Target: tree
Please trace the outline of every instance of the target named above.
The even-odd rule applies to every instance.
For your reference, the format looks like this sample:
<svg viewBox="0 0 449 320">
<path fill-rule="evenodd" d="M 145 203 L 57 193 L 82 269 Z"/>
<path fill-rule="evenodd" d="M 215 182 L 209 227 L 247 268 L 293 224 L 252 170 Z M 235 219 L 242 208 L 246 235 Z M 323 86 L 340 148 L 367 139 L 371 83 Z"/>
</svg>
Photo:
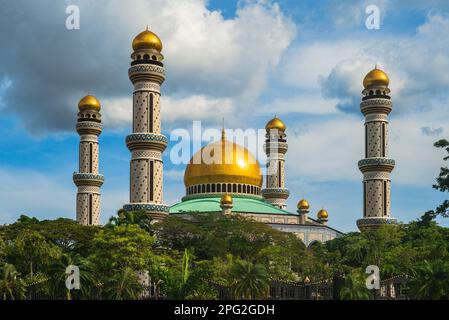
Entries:
<svg viewBox="0 0 449 320">
<path fill-rule="evenodd" d="M 269 274 L 263 265 L 259 264 L 254 264 L 251 262 L 243 260 L 237 260 L 231 270 L 230 278 L 231 276 L 232 289 L 236 299 L 240 298 L 247 299 L 254 299 L 267 298 L 268 296 L 270 283 Z"/>
<path fill-rule="evenodd" d="M 425 260 L 423 264 L 416 268 L 414 276 L 409 282 L 410 291 L 409 292 L 410 297 L 417 299 L 445 300 L 449 299 L 449 262 L 438 260 L 430 262 Z"/>
<path fill-rule="evenodd" d="M 96 284 L 92 266 L 88 260 L 78 255 L 63 254 L 61 258 L 50 265 L 48 272 L 49 277 L 48 286 L 49 291 L 53 296 L 57 296 L 61 292 L 65 292 L 66 300 L 72 300 L 73 295 L 80 297 L 90 297 L 93 290 Z M 75 265 L 79 268 L 80 282 L 80 294 L 78 294 L 78 290 L 67 290 L 65 283 L 67 277 L 66 268 L 71 265 Z"/>
<path fill-rule="evenodd" d="M 59 258 L 61 254 L 61 250 L 56 246 L 47 242 L 45 238 L 38 232 L 27 229 L 23 229 L 19 233 L 9 251 L 16 265 L 27 266 L 29 272 L 28 274 L 32 277 L 39 268 L 43 271 L 50 263 L 52 261 Z M 22 270 L 26 273 L 26 267 Z"/>
<path fill-rule="evenodd" d="M 449 200 L 446 200 L 434 210 L 430 210 L 425 213 L 424 214 L 419 221 L 420 226 L 426 226 L 439 215 L 443 217 L 449 217 Z M 449 192 L 449 168 L 445 166 L 440 168 L 440 173 L 436 179 L 436 183 L 432 187 L 442 192 Z M 449 154 L 449 141 L 442 139 L 434 143 L 434 146 L 438 148 L 445 148 L 446 152 Z M 442 158 L 445 162 L 449 159 L 449 155 Z"/>
<path fill-rule="evenodd" d="M 127 211 L 121 208 L 117 213 L 117 215 L 110 218 L 108 223 L 105 227 L 111 227 L 121 225 L 136 224 L 144 230 L 149 231 L 151 230 L 151 217 L 143 210 L 136 212 Z"/>
<path fill-rule="evenodd" d="M 5 263 L 1 269 L 0 267 L 0 295 L 3 300 L 9 300 L 26 299 L 26 290 L 24 281 L 20 277 L 20 275 L 12 264 Z"/>
<path fill-rule="evenodd" d="M 126 300 L 137 299 L 142 290 L 142 286 L 139 282 L 136 272 L 132 269 L 126 266 L 122 271 L 118 273 L 113 275 L 105 284 L 105 294 L 108 299 L 117 300 Z"/>
<path fill-rule="evenodd" d="M 362 274 L 356 271 L 355 271 L 345 277 L 344 286 L 340 290 L 340 298 L 343 300 L 371 300 L 373 297 L 371 292 L 367 289 L 365 284 L 365 280 Z"/>
<path fill-rule="evenodd" d="M 105 228 L 96 235 L 93 240 L 93 244 L 95 247 L 95 252 L 89 257 L 94 267 L 97 274 L 106 280 L 117 273 L 122 272 L 127 268 L 137 271 L 146 270 L 152 255 L 151 247 L 155 239 L 137 225 L 128 224 L 130 225 L 119 225 L 112 228 Z"/>
</svg>

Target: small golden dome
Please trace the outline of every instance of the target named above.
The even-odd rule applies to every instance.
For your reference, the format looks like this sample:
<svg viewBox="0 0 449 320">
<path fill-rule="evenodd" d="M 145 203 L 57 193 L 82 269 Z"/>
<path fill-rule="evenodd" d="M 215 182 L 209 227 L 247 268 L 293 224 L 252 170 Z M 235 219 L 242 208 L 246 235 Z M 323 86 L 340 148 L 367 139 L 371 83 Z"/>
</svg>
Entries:
<svg viewBox="0 0 449 320">
<path fill-rule="evenodd" d="M 321 220 L 325 220 L 328 219 L 328 212 L 326 210 L 322 209 L 317 213 L 317 218 Z"/>
<path fill-rule="evenodd" d="M 297 205 L 297 208 L 301 210 L 308 210 L 309 208 L 309 204 L 307 200 L 303 199 L 299 201 Z"/>
<path fill-rule="evenodd" d="M 283 132 L 286 130 L 286 127 L 284 123 L 280 119 L 275 116 L 275 117 L 268 122 L 265 127 L 266 131 L 270 131 L 272 129 L 276 129 Z"/>
<path fill-rule="evenodd" d="M 80 111 L 91 109 L 95 110 L 100 111 L 101 107 L 101 105 L 97 98 L 96 97 L 91 95 L 87 95 L 80 100 L 78 104 L 78 107 Z"/>
<path fill-rule="evenodd" d="M 221 197 L 220 204 L 224 205 L 225 204 L 229 205 L 233 203 L 233 201 L 232 196 L 228 194 L 225 194 Z"/>
<path fill-rule="evenodd" d="M 220 183 L 237 183 L 256 186 L 260 188 L 262 185 L 262 173 L 257 159 L 245 148 L 235 143 L 229 141 L 223 138 L 202 148 L 193 156 L 186 168 L 184 176 L 184 183 L 187 188 L 194 185 Z M 220 154 L 214 156 L 215 151 Z M 211 159 L 206 158 L 210 155 Z M 221 158 L 215 159 L 216 156 Z"/>
<path fill-rule="evenodd" d="M 365 77 L 363 81 L 363 85 L 365 89 L 374 86 L 384 86 L 388 87 L 389 83 L 389 78 L 387 74 L 383 71 L 375 67 L 375 69 L 371 70 Z"/>
<path fill-rule="evenodd" d="M 148 30 L 148 27 L 146 30 L 138 34 L 134 39 L 132 43 L 132 46 L 133 50 L 144 49 L 154 49 L 158 51 L 159 52 L 161 52 L 163 47 L 160 38 L 154 33 Z"/>
</svg>

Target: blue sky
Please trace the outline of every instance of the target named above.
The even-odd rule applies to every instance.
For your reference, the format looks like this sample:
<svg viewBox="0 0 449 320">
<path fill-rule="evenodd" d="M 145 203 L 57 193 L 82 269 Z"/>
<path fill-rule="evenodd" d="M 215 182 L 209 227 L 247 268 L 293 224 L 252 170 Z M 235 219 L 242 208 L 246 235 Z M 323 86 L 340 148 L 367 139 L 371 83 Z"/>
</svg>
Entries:
<svg viewBox="0 0 449 320">
<path fill-rule="evenodd" d="M 449 69 L 449 5 L 444 1 L 267 1 L 133 0 L 129 6 L 120 1 L 44 1 L 34 2 L 21 0 L 5 4 L 0 14 L 0 37 L 7 45 L 0 53 L 0 161 L 0 223 L 11 223 L 22 213 L 40 218 L 75 217 L 75 187 L 72 181 L 72 172 L 77 170 L 78 136 L 74 129 L 77 101 L 89 91 L 102 101 L 105 128 L 101 137 L 100 166 L 106 180 L 102 190 L 103 200 L 102 221 L 106 222 L 128 199 L 129 152 L 123 140 L 130 131 L 132 86 L 127 77 L 132 38 L 148 24 L 163 40 L 167 80 L 163 87 L 162 115 L 164 132 L 168 137 L 175 128 L 191 128 L 193 120 L 202 120 L 203 127 L 220 127 L 222 116 L 228 128 L 261 128 L 275 114 L 284 120 L 288 128 L 287 185 L 291 192 L 288 204 L 291 210 L 302 197 L 309 200 L 313 214 L 324 206 L 330 213 L 330 225 L 345 231 L 355 230 L 355 220 L 361 216 L 362 197 L 361 176 L 356 162 L 363 157 L 363 119 L 358 109 L 363 77 L 376 63 L 390 75 L 394 107 L 390 123 L 390 155 L 398 162 L 392 176 L 392 215 L 402 221 L 417 219 L 424 211 L 435 208 L 446 196 L 431 188 L 445 154 L 431 146 L 435 140 L 448 137 L 449 127 L 449 77 L 445 71 Z M 175 204 L 184 194 L 183 178 L 184 165 L 172 165 L 168 150 L 165 154 L 165 202 Z M 69 31 L 65 27 L 65 7 L 74 3 L 80 7 L 81 29 Z M 365 8 L 369 3 L 380 7 L 381 21 L 380 30 L 367 30 Z M 441 224 L 448 226 L 448 220 L 440 219 Z"/>
</svg>

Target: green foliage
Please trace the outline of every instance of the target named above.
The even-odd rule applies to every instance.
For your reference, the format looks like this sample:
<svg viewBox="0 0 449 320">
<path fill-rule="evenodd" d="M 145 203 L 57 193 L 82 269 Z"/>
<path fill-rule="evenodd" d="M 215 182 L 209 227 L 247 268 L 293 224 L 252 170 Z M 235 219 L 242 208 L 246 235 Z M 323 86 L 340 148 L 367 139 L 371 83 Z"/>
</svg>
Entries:
<svg viewBox="0 0 449 320">
<path fill-rule="evenodd" d="M 424 263 L 415 270 L 413 278 L 409 282 L 409 288 L 410 286 L 409 294 L 411 298 L 417 299 L 434 300 L 449 299 L 449 261 L 436 260 L 431 262 L 424 260 Z"/>
<path fill-rule="evenodd" d="M 20 273 L 18 273 L 14 266 L 10 264 L 6 263 L 0 268 L 0 296 L 2 300 L 16 300 L 25 299 L 26 293 L 25 282 L 20 277 Z"/>
<path fill-rule="evenodd" d="M 139 283 L 136 271 L 126 266 L 122 271 L 113 275 L 109 278 L 105 284 L 105 293 L 107 298 L 113 300 L 128 300 L 137 299 L 142 290 L 142 287 Z"/>
<path fill-rule="evenodd" d="M 103 275 L 103 278 L 110 278 L 115 272 L 124 270 L 127 268 L 138 271 L 146 269 L 152 254 L 151 247 L 155 239 L 138 226 L 130 224 L 120 225 L 113 228 L 105 228 L 99 231 L 95 236 L 93 240 L 93 244 L 96 249 L 94 253 L 89 258 L 97 273 Z"/>
<path fill-rule="evenodd" d="M 263 299 L 268 297 L 270 281 L 270 278 L 268 273 L 264 266 L 260 264 L 254 264 L 251 262 L 243 260 L 236 261 L 231 269 L 230 275 L 232 290 L 235 298 L 237 299 L 241 298 L 246 299 Z"/>
<path fill-rule="evenodd" d="M 348 275 L 347 275 L 345 279 L 344 286 L 340 291 L 340 298 L 343 300 L 369 300 L 373 299 L 372 292 L 367 289 L 365 283 L 365 276 L 356 270 L 355 270 Z"/>
</svg>

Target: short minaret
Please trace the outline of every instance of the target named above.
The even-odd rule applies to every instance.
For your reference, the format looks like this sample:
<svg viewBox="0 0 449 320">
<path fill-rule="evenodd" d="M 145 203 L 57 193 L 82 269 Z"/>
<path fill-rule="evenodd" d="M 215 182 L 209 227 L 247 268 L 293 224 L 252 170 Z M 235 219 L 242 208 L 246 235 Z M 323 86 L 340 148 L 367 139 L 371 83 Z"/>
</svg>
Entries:
<svg viewBox="0 0 449 320">
<path fill-rule="evenodd" d="M 359 161 L 358 166 L 363 175 L 363 218 L 356 221 L 357 225 L 360 230 L 378 227 L 378 225 L 396 223 L 395 219 L 390 217 L 391 204 L 390 197 L 390 184 L 391 186 L 390 173 L 395 165 L 395 161 L 389 158 L 388 145 L 388 116 L 392 109 L 392 102 L 390 98 L 389 79 L 386 73 L 379 69 L 376 68 L 370 71 L 365 77 L 363 81 L 364 89 L 362 93 L 364 96 L 360 105 L 361 111 L 365 117 L 365 159 Z"/>
<path fill-rule="evenodd" d="M 267 156 L 266 169 L 267 167 L 266 182 L 266 188 L 262 190 L 262 194 L 266 201 L 282 209 L 286 209 L 286 201 L 289 196 L 289 190 L 285 188 L 285 157 L 288 147 L 285 134 L 286 126 L 279 118 L 275 117 L 268 122 L 265 128 L 266 130 L 266 139 L 264 147 Z"/>
<path fill-rule="evenodd" d="M 320 209 L 317 214 L 317 218 L 320 223 L 324 225 L 326 225 L 328 220 L 328 212 L 324 209 Z"/>
<path fill-rule="evenodd" d="M 168 215 L 169 207 L 163 203 L 163 170 L 162 153 L 167 145 L 167 138 L 161 133 L 160 98 L 160 87 L 165 79 L 162 50 L 162 43 L 158 36 L 147 29 L 135 37 L 132 44 L 133 52 L 131 56 L 132 61 L 128 73 L 130 79 L 134 86 L 133 99 L 133 133 L 126 137 L 126 143 L 128 148 L 132 153 L 130 165 L 130 203 L 123 206 L 126 211 L 138 211 L 143 210 L 156 220 L 162 219 Z"/>
<path fill-rule="evenodd" d="M 297 212 L 299 215 L 299 224 L 305 224 L 307 220 L 310 207 L 308 201 L 304 199 L 302 199 L 298 202 L 297 207 Z"/>
<path fill-rule="evenodd" d="M 100 225 L 100 213 L 101 209 L 100 204 L 100 188 L 104 181 L 103 175 L 99 174 L 99 149 L 98 136 L 102 133 L 101 116 L 100 111 L 101 107 L 100 103 L 93 95 L 87 95 L 79 101 L 78 107 L 79 109 L 76 129 L 80 136 L 79 153 L 79 172 L 73 173 L 73 180 L 78 188 L 76 206 L 76 219 L 78 223 L 86 225 Z"/>
<path fill-rule="evenodd" d="M 228 194 L 225 194 L 221 197 L 220 202 L 220 208 L 222 209 L 222 213 L 225 215 L 230 215 L 232 214 L 233 202 L 232 196 Z"/>
</svg>

